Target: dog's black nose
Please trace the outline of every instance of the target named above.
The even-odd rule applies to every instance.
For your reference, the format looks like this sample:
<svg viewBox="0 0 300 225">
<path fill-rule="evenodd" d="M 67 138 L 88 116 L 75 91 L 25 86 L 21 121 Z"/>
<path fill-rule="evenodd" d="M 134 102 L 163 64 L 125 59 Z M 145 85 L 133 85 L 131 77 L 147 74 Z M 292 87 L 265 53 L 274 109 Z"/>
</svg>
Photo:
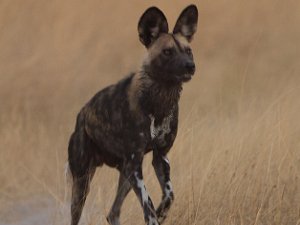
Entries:
<svg viewBox="0 0 300 225">
<path fill-rule="evenodd" d="M 194 62 L 190 61 L 186 63 L 185 66 L 186 69 L 188 73 L 193 74 L 195 71 L 195 66 Z"/>
</svg>

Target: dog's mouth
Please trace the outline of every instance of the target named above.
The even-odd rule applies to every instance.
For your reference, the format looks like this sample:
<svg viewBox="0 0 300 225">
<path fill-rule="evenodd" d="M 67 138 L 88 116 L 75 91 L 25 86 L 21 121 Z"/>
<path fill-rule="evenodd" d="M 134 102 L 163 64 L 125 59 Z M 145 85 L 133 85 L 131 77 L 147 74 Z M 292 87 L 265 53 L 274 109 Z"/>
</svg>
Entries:
<svg viewBox="0 0 300 225">
<path fill-rule="evenodd" d="M 190 81 L 193 75 L 194 74 L 187 73 L 186 74 L 180 75 L 177 76 L 177 79 L 182 82 L 186 82 Z"/>
</svg>

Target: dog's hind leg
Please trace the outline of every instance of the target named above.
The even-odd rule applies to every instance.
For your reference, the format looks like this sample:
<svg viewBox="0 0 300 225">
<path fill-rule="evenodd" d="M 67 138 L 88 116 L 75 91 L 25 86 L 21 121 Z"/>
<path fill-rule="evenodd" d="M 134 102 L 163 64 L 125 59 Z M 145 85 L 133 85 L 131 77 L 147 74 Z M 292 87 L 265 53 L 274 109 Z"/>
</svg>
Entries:
<svg viewBox="0 0 300 225">
<path fill-rule="evenodd" d="M 107 215 L 107 220 L 110 225 L 120 225 L 120 221 L 119 220 L 121 207 L 124 200 L 131 189 L 131 187 L 130 183 L 126 177 L 121 173 L 120 174 L 119 181 L 118 185 L 117 194 L 115 198 L 114 202 L 108 216 Z"/>
<path fill-rule="evenodd" d="M 89 190 L 90 183 L 96 170 L 96 166 L 94 162 L 94 156 L 92 152 L 91 144 L 85 133 L 80 131 L 75 131 L 71 137 L 69 145 L 69 165 L 73 180 L 72 188 L 71 207 L 71 225 L 78 225 L 82 212 L 83 207 Z"/>
<path fill-rule="evenodd" d="M 95 171 L 95 168 L 87 172 L 88 173 L 81 177 L 75 177 L 73 178 L 72 195 L 71 210 L 71 214 L 72 218 L 71 225 L 77 225 L 80 219 L 82 211 L 87 195 L 89 191 L 89 187 L 90 183 Z"/>
</svg>

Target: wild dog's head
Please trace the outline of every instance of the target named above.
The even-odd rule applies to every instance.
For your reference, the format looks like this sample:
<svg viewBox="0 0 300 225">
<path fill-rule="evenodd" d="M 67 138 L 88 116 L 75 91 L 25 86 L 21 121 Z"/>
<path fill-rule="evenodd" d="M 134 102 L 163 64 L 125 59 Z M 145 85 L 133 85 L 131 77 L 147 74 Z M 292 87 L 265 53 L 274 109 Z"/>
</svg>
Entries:
<svg viewBox="0 0 300 225">
<path fill-rule="evenodd" d="M 173 83 L 182 83 L 190 80 L 195 71 L 195 63 L 194 63 L 192 51 L 189 45 L 197 28 L 198 12 L 196 5 L 190 5 L 183 10 L 178 19 L 172 33 L 168 33 L 168 23 L 162 11 L 155 7 L 148 8 L 141 17 L 138 26 L 139 37 L 141 42 L 145 45 L 148 51 L 148 55 L 143 64 L 145 72 L 155 80 L 160 82 Z"/>
</svg>

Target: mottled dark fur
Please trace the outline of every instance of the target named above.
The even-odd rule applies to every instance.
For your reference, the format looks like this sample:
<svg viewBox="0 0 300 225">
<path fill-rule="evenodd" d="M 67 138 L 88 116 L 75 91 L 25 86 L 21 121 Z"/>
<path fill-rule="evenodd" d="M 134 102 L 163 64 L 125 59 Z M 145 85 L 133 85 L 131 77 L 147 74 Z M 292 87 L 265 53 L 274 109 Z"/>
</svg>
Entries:
<svg viewBox="0 0 300 225">
<path fill-rule="evenodd" d="M 163 222 L 174 198 L 173 192 L 170 180 L 170 168 L 167 154 L 172 146 L 177 133 L 178 115 L 178 104 L 183 82 L 190 80 L 195 71 L 195 67 L 189 44 L 196 29 L 198 14 L 196 6 L 190 4 L 180 15 L 174 29 L 173 33 L 168 33 L 168 26 L 166 18 L 158 8 L 152 7 L 145 11 L 140 20 L 138 26 L 140 40 L 147 47 L 148 55 L 139 72 L 134 73 L 119 82 L 100 91 L 82 108 L 77 117 L 75 130 L 71 136 L 69 144 L 69 165 L 73 178 L 71 212 L 72 218 L 71 225 L 77 225 L 79 221 L 91 180 L 97 167 L 105 164 L 118 169 L 120 173 L 117 195 L 107 219 L 111 225 L 120 225 L 119 218 L 122 203 L 129 191 L 134 190 L 143 208 L 145 221 L 149 225 L 157 225 Z M 153 165 L 163 193 L 162 200 L 156 211 L 143 183 L 142 164 L 144 155 L 149 151 L 153 151 Z"/>
</svg>

